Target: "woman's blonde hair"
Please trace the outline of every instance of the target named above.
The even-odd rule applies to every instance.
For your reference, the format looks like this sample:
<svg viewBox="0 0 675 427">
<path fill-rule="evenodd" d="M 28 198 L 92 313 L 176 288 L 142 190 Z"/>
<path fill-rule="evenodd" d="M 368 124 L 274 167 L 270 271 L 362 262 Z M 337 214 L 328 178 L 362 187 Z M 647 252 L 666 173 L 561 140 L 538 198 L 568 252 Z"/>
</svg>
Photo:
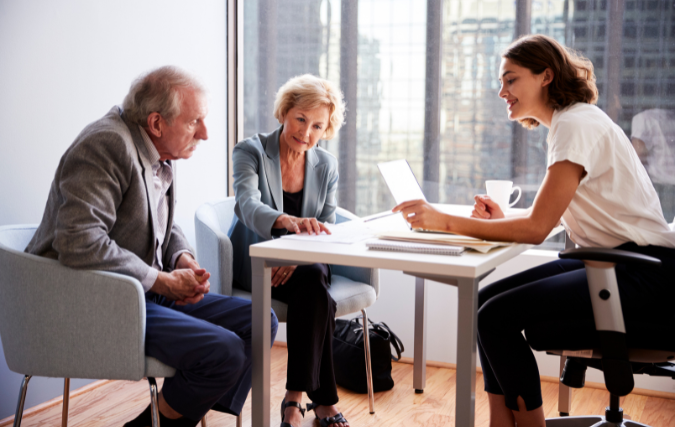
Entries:
<svg viewBox="0 0 675 427">
<path fill-rule="evenodd" d="M 580 54 L 563 46 L 554 39 L 544 35 L 526 35 L 513 42 L 502 54 L 502 58 L 507 58 L 519 65 L 528 69 L 537 76 L 549 68 L 553 71 L 553 81 L 548 85 L 549 105 L 557 111 L 577 102 L 596 104 L 598 99 L 598 91 L 592 62 Z M 538 121 L 531 118 L 518 120 L 525 128 L 532 129 L 539 125 Z"/>
<path fill-rule="evenodd" d="M 345 106 L 343 95 L 339 88 L 329 81 L 310 74 L 292 77 L 277 91 L 274 107 L 274 116 L 281 124 L 290 109 L 297 107 L 303 110 L 309 110 L 323 106 L 327 106 L 329 110 L 329 120 L 322 139 L 329 140 L 333 138 L 344 122 Z"/>
</svg>

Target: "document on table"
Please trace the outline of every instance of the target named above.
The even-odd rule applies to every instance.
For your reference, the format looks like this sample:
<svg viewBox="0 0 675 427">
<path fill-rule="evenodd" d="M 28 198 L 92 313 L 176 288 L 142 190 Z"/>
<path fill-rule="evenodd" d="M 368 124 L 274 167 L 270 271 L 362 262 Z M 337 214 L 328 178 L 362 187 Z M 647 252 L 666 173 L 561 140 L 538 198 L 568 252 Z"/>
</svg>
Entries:
<svg viewBox="0 0 675 427">
<path fill-rule="evenodd" d="M 443 245 L 460 246 L 472 249 L 482 253 L 487 253 L 493 248 L 510 245 L 512 243 L 502 242 L 487 241 L 471 237 L 453 234 L 427 233 L 420 233 L 412 231 L 391 231 L 377 234 L 378 239 L 408 242 Z"/>
<path fill-rule="evenodd" d="M 374 236 L 374 232 L 367 224 L 359 220 L 354 220 L 337 224 L 323 223 L 333 234 L 328 234 L 323 232 L 319 235 L 311 235 L 307 232 L 303 232 L 299 234 L 293 234 L 282 236 L 283 239 L 298 240 L 316 242 L 324 242 L 348 244 L 356 243 L 365 240 Z"/>
</svg>

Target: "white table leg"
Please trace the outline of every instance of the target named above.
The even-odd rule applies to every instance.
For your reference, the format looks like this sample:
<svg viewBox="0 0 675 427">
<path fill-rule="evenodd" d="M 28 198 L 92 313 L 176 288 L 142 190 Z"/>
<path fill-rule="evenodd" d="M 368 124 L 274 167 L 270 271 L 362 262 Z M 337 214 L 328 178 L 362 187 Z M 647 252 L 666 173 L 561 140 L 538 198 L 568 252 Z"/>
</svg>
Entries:
<svg viewBox="0 0 675 427">
<path fill-rule="evenodd" d="M 268 267 L 263 259 L 252 257 L 252 368 L 252 427 L 270 427 L 270 388 L 271 382 L 270 378 L 271 338 L 271 267 Z"/>
<path fill-rule="evenodd" d="M 426 340 L 427 324 L 426 320 L 427 296 L 424 278 L 415 277 L 415 313 L 414 336 L 414 369 L 413 386 L 416 393 L 423 393 L 426 383 Z"/>
<path fill-rule="evenodd" d="M 475 420 L 475 412 L 476 361 L 477 343 L 477 325 L 478 287 L 479 279 L 458 279 L 458 318 L 456 396 L 456 426 L 473 427 Z"/>
</svg>

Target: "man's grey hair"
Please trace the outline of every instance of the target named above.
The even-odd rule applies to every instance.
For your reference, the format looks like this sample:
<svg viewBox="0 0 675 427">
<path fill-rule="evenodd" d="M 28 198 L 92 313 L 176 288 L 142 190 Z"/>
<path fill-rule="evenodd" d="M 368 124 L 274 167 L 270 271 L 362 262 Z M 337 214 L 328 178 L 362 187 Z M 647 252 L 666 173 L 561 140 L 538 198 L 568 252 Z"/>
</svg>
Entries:
<svg viewBox="0 0 675 427">
<path fill-rule="evenodd" d="M 148 115 L 157 111 L 170 125 L 180 112 L 183 95 L 182 89 L 191 89 L 204 95 L 205 90 L 201 84 L 195 77 L 175 66 L 163 66 L 143 74 L 132 83 L 130 89 L 123 102 L 124 113 L 128 120 L 146 128 Z"/>
</svg>

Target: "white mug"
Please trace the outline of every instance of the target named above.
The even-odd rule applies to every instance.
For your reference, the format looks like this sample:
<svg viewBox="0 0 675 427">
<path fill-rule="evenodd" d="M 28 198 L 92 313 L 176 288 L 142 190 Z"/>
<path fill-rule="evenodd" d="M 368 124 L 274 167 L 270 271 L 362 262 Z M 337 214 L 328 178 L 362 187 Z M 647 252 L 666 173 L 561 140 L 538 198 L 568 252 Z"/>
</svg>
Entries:
<svg viewBox="0 0 675 427">
<path fill-rule="evenodd" d="M 517 186 L 513 187 L 513 182 L 504 180 L 488 180 L 486 183 L 487 195 L 498 204 L 503 212 L 507 212 L 507 209 L 515 205 L 520 198 L 522 193 L 521 188 Z M 515 200 L 509 204 L 509 201 L 511 196 L 515 190 L 518 190 L 518 195 Z"/>
</svg>

